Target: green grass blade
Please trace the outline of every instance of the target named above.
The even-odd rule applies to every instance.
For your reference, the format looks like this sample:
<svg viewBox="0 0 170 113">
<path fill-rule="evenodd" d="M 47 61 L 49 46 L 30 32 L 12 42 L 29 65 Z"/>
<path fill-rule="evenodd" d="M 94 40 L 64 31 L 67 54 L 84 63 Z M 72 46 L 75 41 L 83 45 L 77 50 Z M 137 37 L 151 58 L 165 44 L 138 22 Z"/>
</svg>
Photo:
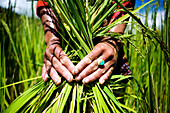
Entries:
<svg viewBox="0 0 170 113">
<path fill-rule="evenodd" d="M 16 59 L 20 66 L 21 67 L 22 67 L 20 63 L 17 51 L 13 40 L 12 37 L 10 30 L 8 26 L 5 22 L 6 21 L 0 20 L 8 35 L 13 48 L 13 49 L 15 56 Z"/>
<path fill-rule="evenodd" d="M 92 32 L 94 33 L 99 27 L 100 25 L 101 27 L 102 22 L 107 18 L 109 14 L 111 14 L 112 11 L 116 8 L 117 4 L 116 3 L 103 15 L 102 16 L 99 20 L 100 21 L 97 21 L 94 25 L 93 27 L 92 25 Z"/>
<path fill-rule="evenodd" d="M 135 17 L 134 14 L 135 13 L 137 12 L 148 4 L 152 2 L 154 0 L 150 1 L 142 5 L 136 9 L 130 12 L 129 10 L 128 13 L 129 11 L 131 15 L 127 14 L 114 21 L 114 22 L 107 26 L 106 26 L 104 30 L 99 33 L 103 33 L 101 34 L 105 33 L 113 27 L 116 26 L 114 25 L 122 22 L 129 17 L 132 16 L 138 19 L 139 21 L 139 18 Z M 118 5 L 123 6 L 116 0 L 114 1 L 117 3 L 119 3 Z M 126 10 L 127 10 L 127 9 L 126 8 Z"/>
<path fill-rule="evenodd" d="M 72 99 L 69 111 L 69 113 L 74 113 L 75 111 L 74 112 L 75 108 L 76 100 L 77 89 L 77 85 L 75 83 L 74 86 L 72 95 Z M 78 111 L 77 111 L 78 113 L 80 112 Z M 78 97 L 77 99 L 79 99 Z M 77 102 L 77 104 L 78 104 L 78 103 Z"/>
<path fill-rule="evenodd" d="M 70 83 L 66 83 L 64 88 L 66 89 L 63 91 L 63 92 L 61 100 L 58 108 L 59 108 L 58 111 L 60 113 L 62 113 L 66 104 L 67 101 L 72 89 L 73 85 L 72 83 L 68 84 Z"/>
<path fill-rule="evenodd" d="M 98 85 L 95 85 L 97 94 L 97 97 L 99 101 L 99 104 L 100 102 L 104 112 L 106 113 L 110 113 L 110 111 L 108 107 L 106 102 L 108 101 L 105 101 L 100 91 L 97 86 Z"/>
<path fill-rule="evenodd" d="M 58 9 L 55 9 L 60 11 L 62 16 L 67 23 L 73 31 L 74 34 L 79 41 L 80 43 L 87 53 L 89 53 L 91 51 L 85 42 L 79 34 L 75 27 L 74 26 L 71 22 L 67 17 L 58 4 L 54 4 L 56 5 Z"/>
<path fill-rule="evenodd" d="M 97 110 L 98 108 L 99 113 L 103 113 L 102 107 L 100 102 L 99 101 L 99 100 L 96 89 L 96 85 L 92 87 L 93 92 L 95 97 L 95 101 L 97 105 Z"/>
<path fill-rule="evenodd" d="M 130 111 L 128 112 L 138 113 L 136 111 L 120 103 L 120 105 L 121 107 L 126 109 Z"/>
<path fill-rule="evenodd" d="M 93 98 L 92 100 L 93 108 L 95 113 L 101 113 L 97 110 L 100 110 L 96 108 L 98 108 L 96 104 L 96 102 Z"/>
<path fill-rule="evenodd" d="M 44 87 L 44 82 L 43 81 L 39 82 L 39 83 L 35 85 L 31 88 L 26 91 L 11 103 L 9 107 L 3 112 L 5 113 L 11 113 L 18 112 L 21 107 L 22 107 L 35 96 L 37 95 L 40 90 Z"/>
<path fill-rule="evenodd" d="M 83 104 L 83 113 L 86 113 L 86 109 L 87 105 L 86 107 L 87 101 L 87 96 L 86 94 Z"/>
<path fill-rule="evenodd" d="M 36 77 L 24 80 L 10 84 L 6 85 L 7 86 L 0 87 L 0 90 L 4 88 L 6 88 L 14 85 L 19 84 L 30 81 L 35 80 L 43 77 L 41 76 L 37 76 L 39 77 Z"/>
<path fill-rule="evenodd" d="M 99 87 L 99 88 L 107 103 L 110 107 L 113 113 L 115 113 L 115 111 L 109 100 L 109 99 L 102 89 L 101 88 L 99 84 L 96 85 Z"/>
<path fill-rule="evenodd" d="M 84 86 L 79 86 L 79 84 L 75 84 L 78 86 L 76 86 L 77 90 L 77 95 L 76 100 L 77 98 L 77 102 L 76 105 L 77 103 L 77 108 L 76 112 L 79 113 L 80 113 L 80 94 L 82 93 L 82 89 L 81 91 L 79 87 L 83 87 Z"/>
<path fill-rule="evenodd" d="M 133 78 L 133 77 L 129 75 L 130 76 L 124 76 L 115 81 L 114 83 L 117 83 L 123 80 L 129 79 Z"/>
<path fill-rule="evenodd" d="M 124 113 L 124 111 L 121 107 L 118 101 L 117 99 L 116 101 L 116 98 L 112 92 L 105 86 L 103 86 L 103 89 L 108 96 L 114 103 L 119 109 L 120 111 Z"/>
<path fill-rule="evenodd" d="M 73 1 L 69 0 L 68 2 L 70 6 L 70 8 L 72 11 L 73 15 L 75 18 L 76 22 L 79 27 L 79 31 L 81 32 L 82 31 L 83 36 L 81 37 L 85 37 L 85 38 L 89 45 L 90 49 L 92 49 L 92 44 L 90 42 L 88 34 L 87 34 L 85 26 L 80 16 L 76 8 L 77 8 L 75 4 L 74 6 L 75 2 L 74 4 Z"/>
</svg>

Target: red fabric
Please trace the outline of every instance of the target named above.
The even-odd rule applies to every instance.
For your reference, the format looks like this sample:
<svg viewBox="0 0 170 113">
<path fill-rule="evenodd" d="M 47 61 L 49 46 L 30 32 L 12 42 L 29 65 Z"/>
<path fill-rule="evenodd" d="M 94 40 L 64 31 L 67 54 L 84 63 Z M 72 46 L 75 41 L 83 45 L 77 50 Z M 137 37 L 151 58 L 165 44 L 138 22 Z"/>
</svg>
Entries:
<svg viewBox="0 0 170 113">
<path fill-rule="evenodd" d="M 120 17 L 124 16 L 126 13 L 122 11 L 121 11 L 114 13 L 112 17 L 110 18 L 114 20 L 115 19 L 119 16 Z M 124 3 L 121 4 L 127 8 L 133 8 L 133 6 L 132 2 L 128 1 Z M 113 5 L 115 2 L 112 2 Z M 121 7 L 120 9 L 122 9 Z M 119 7 L 119 6 L 118 5 L 118 7 Z"/>
<path fill-rule="evenodd" d="M 43 2 L 42 0 L 41 1 L 37 1 L 37 7 L 35 8 L 38 8 L 44 6 L 48 6 L 48 3 L 47 2 Z"/>
<path fill-rule="evenodd" d="M 49 7 L 48 3 L 41 0 L 39 1 L 37 1 L 37 5 L 36 10 L 37 16 L 40 17 L 40 12 L 41 8 L 45 6 Z"/>
</svg>

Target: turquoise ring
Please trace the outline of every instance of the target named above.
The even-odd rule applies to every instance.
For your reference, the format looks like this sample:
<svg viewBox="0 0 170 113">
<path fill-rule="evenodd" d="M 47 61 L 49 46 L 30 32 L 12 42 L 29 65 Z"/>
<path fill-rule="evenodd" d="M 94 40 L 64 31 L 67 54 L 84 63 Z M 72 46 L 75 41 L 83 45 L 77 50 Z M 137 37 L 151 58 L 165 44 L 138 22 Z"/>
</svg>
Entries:
<svg viewBox="0 0 170 113">
<path fill-rule="evenodd" d="M 99 66 L 103 66 L 105 63 L 105 61 L 101 59 L 97 59 L 98 63 Z"/>
</svg>

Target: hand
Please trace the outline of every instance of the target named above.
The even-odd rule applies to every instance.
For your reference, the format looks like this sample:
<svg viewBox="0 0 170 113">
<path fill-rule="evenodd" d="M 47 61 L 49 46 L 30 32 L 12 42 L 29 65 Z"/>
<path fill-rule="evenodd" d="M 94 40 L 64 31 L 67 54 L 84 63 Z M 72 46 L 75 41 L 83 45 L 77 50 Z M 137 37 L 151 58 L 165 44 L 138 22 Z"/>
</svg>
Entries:
<svg viewBox="0 0 170 113">
<path fill-rule="evenodd" d="M 74 65 L 64 52 L 61 47 L 58 43 L 59 43 L 57 39 L 54 37 L 55 38 L 51 38 L 51 39 L 47 45 L 47 47 L 45 53 L 43 57 L 43 60 L 44 64 L 43 62 L 42 73 L 42 77 L 45 82 L 48 78 L 48 74 L 50 76 L 55 83 L 55 84 L 59 84 L 61 83 L 61 79 L 59 75 L 59 74 L 65 78 L 68 82 L 71 82 L 73 80 L 73 76 L 72 75 L 74 69 L 75 71 L 75 67 Z"/>
<path fill-rule="evenodd" d="M 42 76 L 43 80 L 46 81 L 47 81 L 49 75 L 55 83 L 56 84 L 60 84 L 61 82 L 61 80 L 60 75 L 64 77 L 67 81 L 71 82 L 73 80 L 72 71 L 75 70 L 75 67 L 71 61 L 67 56 L 63 50 L 62 49 L 60 45 L 60 38 L 57 36 L 59 36 L 58 31 L 60 28 L 58 24 L 58 20 L 55 15 L 49 7 L 44 7 L 39 11 L 40 13 L 40 18 L 43 25 L 44 30 L 45 34 L 45 42 L 47 46 L 47 47 L 44 54 L 43 59 Z"/>
<path fill-rule="evenodd" d="M 80 81 L 81 79 L 83 83 L 86 84 L 91 82 L 94 81 L 99 78 L 99 83 L 102 84 L 106 81 L 111 74 L 113 70 L 117 60 L 117 50 L 114 43 L 111 44 L 107 42 L 100 42 L 102 43 L 98 43 L 90 53 L 86 56 L 76 65 L 76 69 L 75 72 L 77 75 L 75 79 L 75 80 Z M 106 63 L 102 66 L 99 66 L 97 60 L 98 58 L 104 60 L 105 62 Z"/>
</svg>

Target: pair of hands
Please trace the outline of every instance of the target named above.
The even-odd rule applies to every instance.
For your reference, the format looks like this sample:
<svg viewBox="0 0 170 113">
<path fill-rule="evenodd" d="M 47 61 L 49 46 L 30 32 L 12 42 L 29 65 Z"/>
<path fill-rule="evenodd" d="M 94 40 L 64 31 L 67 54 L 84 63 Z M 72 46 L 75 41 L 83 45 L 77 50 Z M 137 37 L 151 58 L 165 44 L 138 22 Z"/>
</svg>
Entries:
<svg viewBox="0 0 170 113">
<path fill-rule="evenodd" d="M 60 45 L 60 40 L 57 36 L 57 31 L 59 28 L 58 21 L 55 15 L 50 9 L 42 8 L 40 12 L 41 16 L 41 21 L 42 21 L 45 33 L 45 42 L 47 45 L 47 47 L 44 55 L 43 58 L 42 77 L 45 82 L 49 77 L 50 76 L 55 83 L 56 84 L 60 84 L 61 82 L 61 77 L 59 76 L 63 76 L 68 82 L 72 82 L 74 77 L 76 81 L 78 81 L 82 80 L 83 83 L 86 84 L 96 80 L 99 79 L 99 83 L 102 84 L 106 81 L 111 74 L 113 70 L 117 60 L 118 54 L 117 56 L 117 51 L 119 47 L 117 46 L 115 41 L 111 38 L 109 40 L 109 38 L 103 39 L 103 41 L 97 44 L 91 52 L 86 56 L 75 66 L 67 56 L 62 49 Z M 120 25 L 118 25 L 114 28 L 109 31 L 120 33 L 123 32 L 125 28 L 124 24 Z M 97 60 L 98 58 L 104 60 L 105 62 L 104 66 L 99 66 Z"/>
<path fill-rule="evenodd" d="M 42 76 L 43 80 L 46 81 L 49 77 L 50 76 L 55 83 L 55 84 L 59 84 L 61 83 L 61 79 L 60 75 L 64 77 L 68 82 L 72 82 L 74 77 L 76 81 L 78 81 L 82 80 L 83 83 L 86 84 L 96 80 L 99 79 L 99 83 L 102 84 L 106 81 L 111 74 L 114 68 L 114 66 L 117 60 L 117 49 L 111 44 L 105 41 L 98 43 L 90 53 L 86 56 L 75 66 L 74 65 L 64 52 L 59 44 L 56 44 L 55 40 L 52 40 L 47 46 L 43 59 Z M 97 59 L 103 59 L 105 62 L 106 63 L 102 66 L 100 66 L 99 67 Z"/>
</svg>

